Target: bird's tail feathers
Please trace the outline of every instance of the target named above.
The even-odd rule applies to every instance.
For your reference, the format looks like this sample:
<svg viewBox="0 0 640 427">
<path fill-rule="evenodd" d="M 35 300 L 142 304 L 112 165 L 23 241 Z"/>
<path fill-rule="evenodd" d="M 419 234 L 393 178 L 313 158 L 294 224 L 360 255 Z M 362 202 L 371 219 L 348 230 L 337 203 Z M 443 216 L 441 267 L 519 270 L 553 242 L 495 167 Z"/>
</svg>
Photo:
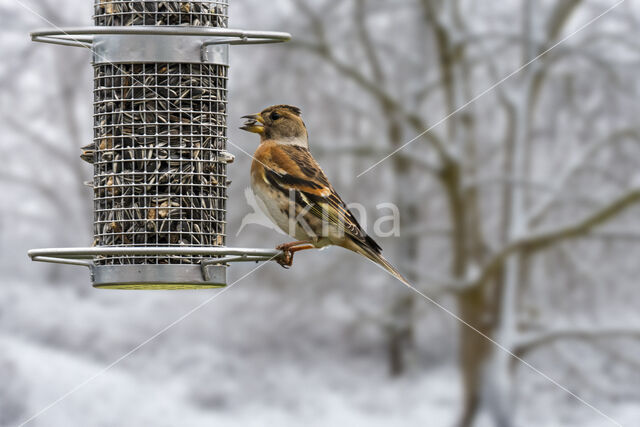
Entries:
<svg viewBox="0 0 640 427">
<path fill-rule="evenodd" d="M 358 252 L 366 257 L 383 268 L 389 273 L 397 279 L 406 285 L 412 288 L 412 286 L 406 278 L 390 263 L 383 257 L 381 253 L 375 251 L 367 247 L 362 246 L 358 245 Z"/>
</svg>

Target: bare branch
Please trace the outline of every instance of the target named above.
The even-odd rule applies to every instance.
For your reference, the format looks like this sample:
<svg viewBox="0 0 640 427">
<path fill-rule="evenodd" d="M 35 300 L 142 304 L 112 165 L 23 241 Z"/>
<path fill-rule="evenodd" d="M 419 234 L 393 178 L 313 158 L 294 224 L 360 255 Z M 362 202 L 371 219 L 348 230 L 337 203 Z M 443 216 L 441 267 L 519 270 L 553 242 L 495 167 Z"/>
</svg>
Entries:
<svg viewBox="0 0 640 427">
<path fill-rule="evenodd" d="M 485 186 L 502 185 L 523 187 L 532 190 L 536 190 L 542 192 L 556 192 L 560 191 L 555 185 L 526 179 L 506 176 L 497 176 L 493 177 L 482 177 L 472 181 L 464 182 L 461 191 L 466 192 L 471 192 Z M 576 204 L 591 208 L 600 206 L 600 201 L 591 195 L 571 194 L 562 198 L 559 202 Z M 618 183 L 622 187 L 626 188 L 626 184 Z"/>
<path fill-rule="evenodd" d="M 639 371 L 640 371 L 640 359 L 636 358 L 634 359 L 632 354 L 628 354 L 624 351 L 619 351 L 615 348 L 608 345 L 604 345 L 600 341 L 596 341 L 592 344 L 597 347 L 602 351 L 612 358 L 618 362 L 626 364 Z"/>
<path fill-rule="evenodd" d="M 419 271 L 412 265 L 404 264 L 400 264 L 400 269 L 407 274 L 413 273 L 414 276 L 420 278 L 420 282 L 426 282 L 427 288 L 421 290 L 431 296 L 436 296 L 460 292 L 468 289 L 468 285 L 466 282 L 447 276 L 434 273 L 428 273 L 423 271 Z"/>
<path fill-rule="evenodd" d="M 11 174 L 5 171 L 0 170 L 0 181 L 11 182 L 25 186 L 36 191 L 54 206 L 62 217 L 73 218 L 74 214 L 70 209 L 69 205 L 56 193 L 56 188 L 48 186 L 46 183 L 37 180 L 29 176 L 19 176 Z"/>
<path fill-rule="evenodd" d="M 472 282 L 471 286 L 478 286 L 487 282 L 500 268 L 509 255 L 525 249 L 530 250 L 538 250 L 559 241 L 583 235 L 589 232 L 597 226 L 607 221 L 615 216 L 625 209 L 640 201 L 640 189 L 636 189 L 628 192 L 576 224 L 572 224 L 560 227 L 554 230 L 536 233 L 531 235 L 520 238 L 509 244 L 504 248 L 489 261 L 480 274 L 477 279 Z"/>
<path fill-rule="evenodd" d="M 599 54 L 578 46 L 563 45 L 556 47 L 553 51 L 549 53 L 548 64 L 549 66 L 562 61 L 569 61 L 569 63 L 574 64 L 576 60 L 575 58 L 580 58 L 585 60 L 603 72 L 613 83 L 617 88 L 623 90 L 624 86 L 621 82 L 619 77 L 614 67 L 622 64 L 614 62 L 610 59 L 606 58 Z"/>
<path fill-rule="evenodd" d="M 605 138 L 592 144 L 577 155 L 573 157 L 570 164 L 560 176 L 557 180 L 557 186 L 558 190 L 552 193 L 532 208 L 525 221 L 528 226 L 534 226 L 541 221 L 551 207 L 558 199 L 570 178 L 583 167 L 586 162 L 601 149 L 609 145 L 622 141 L 626 138 L 633 138 L 640 141 L 640 130 L 636 128 L 628 128 L 615 131 Z"/>
<path fill-rule="evenodd" d="M 514 186 L 521 186 L 533 189 L 545 191 L 557 191 L 557 186 L 546 183 L 530 180 L 525 178 L 506 176 L 491 176 L 487 177 L 481 177 L 472 181 L 468 181 L 463 183 L 462 191 L 469 191 L 484 186 L 500 184 L 506 184 Z"/>
<path fill-rule="evenodd" d="M 361 144 L 357 145 L 339 144 L 332 145 L 328 144 L 318 144 L 312 150 L 315 155 L 320 156 L 329 155 L 334 156 L 337 154 L 348 154 L 363 157 L 380 157 L 388 154 L 388 149 L 380 147 L 379 145 L 373 145 Z M 414 155 L 407 154 L 403 152 L 399 152 L 394 155 L 404 160 L 423 170 L 427 171 L 434 174 L 437 174 L 441 171 L 437 165 L 427 160 Z"/>
<path fill-rule="evenodd" d="M 564 0 L 555 3 L 555 6 L 551 12 L 547 24 L 547 37 L 550 43 L 556 40 L 569 18 L 576 9 L 584 0 Z"/>
<path fill-rule="evenodd" d="M 436 7 L 435 2 L 428 0 L 424 0 L 420 2 L 425 22 L 428 28 L 432 29 L 435 41 L 436 57 L 437 55 L 441 84 L 445 97 L 447 114 L 451 114 L 456 108 L 456 96 L 457 82 L 454 77 L 454 68 L 455 64 L 461 57 L 464 47 L 463 45 L 458 45 L 452 50 L 451 32 L 451 28 L 446 21 L 442 19 L 439 12 Z M 454 122 L 450 120 L 447 124 L 449 127 L 449 134 L 453 136 Z"/>
<path fill-rule="evenodd" d="M 541 54 L 549 49 L 555 43 L 569 19 L 583 0 L 567 0 L 565 1 L 557 2 L 551 12 L 547 21 L 546 35 L 547 37 L 546 43 L 541 44 L 538 48 L 538 54 Z M 541 89 L 546 80 L 549 63 L 547 55 L 532 64 L 532 72 L 531 89 L 530 112 L 534 111 L 540 97 Z"/>
<path fill-rule="evenodd" d="M 515 352 L 519 353 L 525 353 L 541 346 L 550 344 L 561 339 L 572 338 L 586 340 L 592 340 L 608 338 L 629 338 L 640 339 L 640 325 L 634 326 L 611 326 L 592 325 L 588 326 L 576 326 L 556 327 L 547 331 L 526 333 L 521 335 L 514 344 Z"/>
<path fill-rule="evenodd" d="M 364 52 L 374 77 L 374 80 L 379 84 L 383 84 L 384 80 L 385 80 L 383 70 L 366 24 L 366 15 L 365 0 L 356 0 L 354 11 L 356 26 L 359 39 L 363 47 Z"/>
<path fill-rule="evenodd" d="M 586 238 L 601 239 L 605 240 L 609 239 L 622 240 L 631 240 L 635 241 L 640 240 L 640 230 L 621 230 L 612 229 L 608 230 L 595 230 L 589 233 L 584 236 Z"/>
<path fill-rule="evenodd" d="M 377 99 L 380 104 L 394 111 L 418 132 L 422 132 L 429 128 L 429 125 L 418 115 L 405 109 L 404 103 L 395 99 L 392 95 L 385 91 L 381 85 L 365 76 L 357 66 L 349 64 L 337 58 L 326 38 L 322 36 L 325 32 L 322 22 L 314 18 L 314 28 L 317 27 L 316 33 L 320 34 L 317 41 L 294 40 L 290 42 L 289 46 L 299 49 L 304 50 L 317 56 L 333 67 L 342 74 L 357 84 L 363 89 Z M 443 142 L 434 132 L 430 131 L 422 135 L 429 140 L 436 149 L 441 158 L 445 161 L 452 162 L 453 160 Z"/>
<path fill-rule="evenodd" d="M 607 31 L 602 31 L 590 34 L 583 38 L 580 44 L 583 46 L 592 46 L 598 42 L 605 41 L 617 46 L 624 45 L 633 50 L 640 51 L 640 45 L 636 37 L 630 36 L 630 33 Z"/>
<path fill-rule="evenodd" d="M 416 225 L 407 227 L 402 226 L 402 236 L 425 236 L 446 238 L 449 239 L 453 231 L 449 228 L 437 227 L 421 224 Z"/>
<path fill-rule="evenodd" d="M 44 132 L 38 132 L 34 130 L 33 126 L 27 123 L 22 119 L 7 112 L 9 116 L 5 118 L 4 122 L 15 131 L 23 134 L 29 139 L 29 143 L 44 151 L 45 154 L 54 158 L 58 161 L 62 162 L 70 167 L 72 166 L 71 162 L 74 160 L 69 152 L 61 148 L 57 142 Z"/>
</svg>

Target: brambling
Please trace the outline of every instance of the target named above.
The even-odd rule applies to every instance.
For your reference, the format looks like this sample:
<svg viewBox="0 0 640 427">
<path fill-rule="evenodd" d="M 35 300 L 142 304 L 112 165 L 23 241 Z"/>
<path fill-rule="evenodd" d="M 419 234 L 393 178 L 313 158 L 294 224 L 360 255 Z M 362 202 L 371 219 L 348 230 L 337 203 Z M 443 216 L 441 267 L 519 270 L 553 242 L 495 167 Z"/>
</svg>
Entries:
<svg viewBox="0 0 640 427">
<path fill-rule="evenodd" d="M 266 108 L 259 114 L 242 116 L 248 120 L 240 129 L 260 135 L 260 143 L 254 155 L 251 167 L 251 184 L 260 208 L 283 231 L 297 240 L 277 246 L 284 254 L 279 263 L 285 267 L 292 266 L 294 252 L 309 249 L 336 245 L 358 253 L 381 266 L 398 279 L 407 284 L 406 279 L 381 255 L 382 249 L 363 229 L 337 193 L 318 164 L 309 151 L 307 131 L 299 108 L 287 105 L 277 105 Z"/>
</svg>

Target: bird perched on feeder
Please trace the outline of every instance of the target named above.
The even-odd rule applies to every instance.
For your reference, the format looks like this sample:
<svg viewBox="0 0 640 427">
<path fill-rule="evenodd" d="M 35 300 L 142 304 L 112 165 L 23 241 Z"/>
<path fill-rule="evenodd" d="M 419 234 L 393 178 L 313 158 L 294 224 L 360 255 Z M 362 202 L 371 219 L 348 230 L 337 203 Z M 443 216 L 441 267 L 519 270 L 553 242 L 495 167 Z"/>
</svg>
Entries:
<svg viewBox="0 0 640 427">
<path fill-rule="evenodd" d="M 309 249 L 337 245 L 360 254 L 381 266 L 402 282 L 409 283 L 382 255 L 382 249 L 363 229 L 332 186 L 324 173 L 309 151 L 307 131 L 298 107 L 286 105 L 274 105 L 257 114 L 242 116 L 248 120 L 240 129 L 260 135 L 260 143 L 254 155 L 251 167 L 251 178 L 252 188 L 263 211 L 279 228 L 297 240 L 276 247 L 285 254 L 278 262 L 285 267 L 292 266 L 294 252 Z"/>
</svg>

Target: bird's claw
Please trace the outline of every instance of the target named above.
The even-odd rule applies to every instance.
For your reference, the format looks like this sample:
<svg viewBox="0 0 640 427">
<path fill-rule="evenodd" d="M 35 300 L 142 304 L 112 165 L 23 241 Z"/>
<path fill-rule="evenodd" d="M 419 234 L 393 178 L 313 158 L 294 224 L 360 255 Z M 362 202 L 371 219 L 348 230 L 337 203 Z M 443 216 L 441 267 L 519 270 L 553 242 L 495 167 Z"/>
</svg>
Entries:
<svg viewBox="0 0 640 427">
<path fill-rule="evenodd" d="M 294 253 L 290 250 L 287 244 L 281 244 L 276 247 L 276 250 L 280 250 L 283 252 L 281 256 L 276 259 L 276 260 L 283 268 L 288 269 L 292 266 L 293 258 Z"/>
</svg>

